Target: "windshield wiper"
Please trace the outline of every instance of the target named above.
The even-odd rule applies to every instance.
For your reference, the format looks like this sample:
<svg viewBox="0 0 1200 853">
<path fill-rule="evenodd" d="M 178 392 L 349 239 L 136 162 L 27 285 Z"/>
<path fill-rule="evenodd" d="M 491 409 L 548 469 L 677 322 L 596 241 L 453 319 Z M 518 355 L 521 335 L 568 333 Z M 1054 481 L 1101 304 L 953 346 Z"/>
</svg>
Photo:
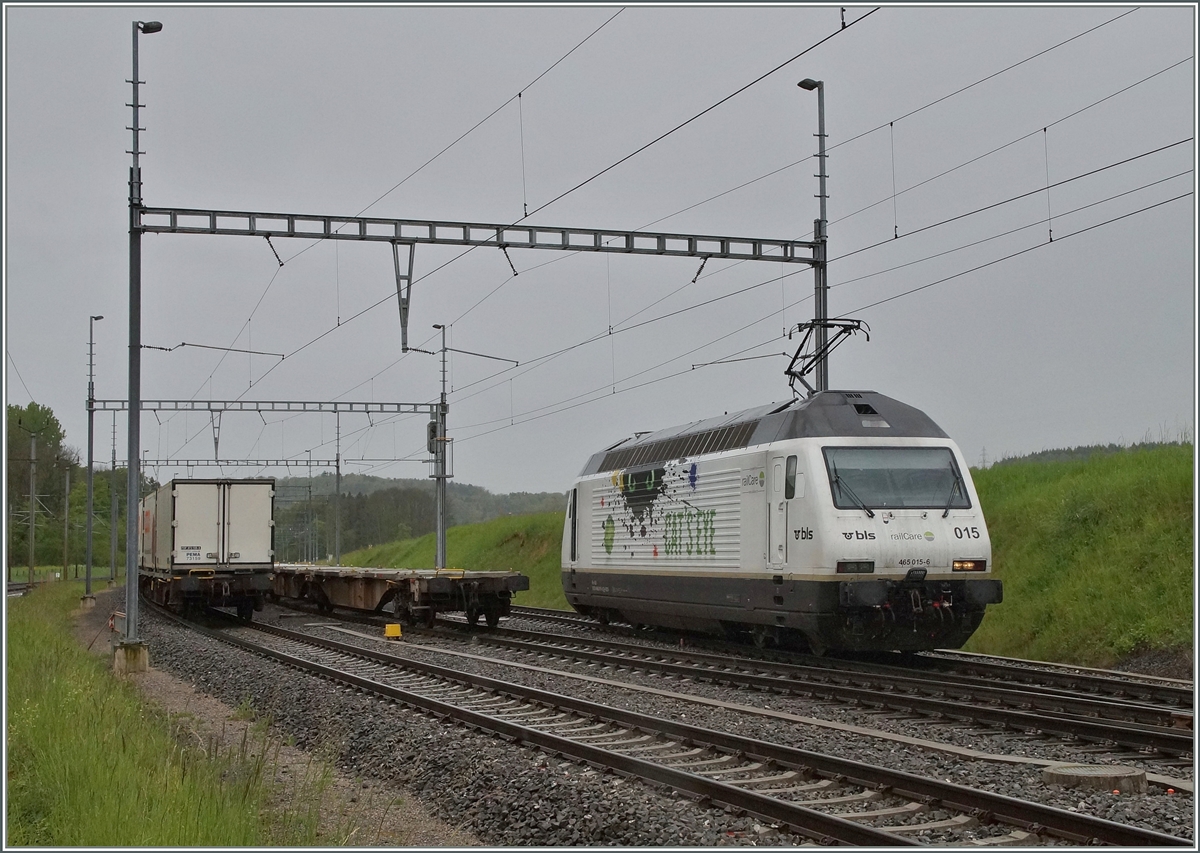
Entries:
<svg viewBox="0 0 1200 853">
<path fill-rule="evenodd" d="M 946 518 L 954 498 L 955 493 L 960 493 L 960 483 L 957 477 L 955 477 L 953 485 L 945 505 L 945 507 L 941 518 Z"/>
<path fill-rule="evenodd" d="M 840 476 L 835 472 L 834 483 L 844 490 L 862 510 L 864 510 L 869 518 L 874 518 L 875 514 L 854 492 L 848 484 L 844 482 Z"/>
</svg>

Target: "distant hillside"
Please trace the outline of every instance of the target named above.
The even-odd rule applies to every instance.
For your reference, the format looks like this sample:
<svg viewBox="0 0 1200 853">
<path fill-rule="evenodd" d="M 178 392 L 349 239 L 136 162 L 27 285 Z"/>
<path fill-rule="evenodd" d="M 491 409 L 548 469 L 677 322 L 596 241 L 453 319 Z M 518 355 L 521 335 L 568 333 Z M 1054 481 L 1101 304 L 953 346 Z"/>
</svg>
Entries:
<svg viewBox="0 0 1200 853">
<path fill-rule="evenodd" d="M 993 464 L 997 466 L 1029 462 L 1057 462 L 1077 460 L 1085 460 L 1094 456 L 1134 451 L 1152 450 L 1163 447 L 1192 447 L 1189 442 L 1142 442 L 1127 446 L 1116 444 L 1079 446 L 1072 448 L 1050 449 L 1020 456 L 1005 457 L 998 460 Z"/>
<path fill-rule="evenodd" d="M 993 543 L 993 567 L 1004 583 L 1004 603 L 991 607 L 967 648 L 986 653 L 1105 666 L 1139 650 L 1191 648 L 1194 633 L 1193 522 L 1194 447 L 1189 443 L 1048 452 L 972 472 Z M 1055 453 L 1076 454 L 1059 462 Z"/>
<path fill-rule="evenodd" d="M 451 480 L 446 484 L 451 524 L 470 524 L 505 515 L 528 514 L 562 510 L 565 504 L 565 493 L 547 492 L 532 493 L 522 492 L 495 494 L 484 488 Z M 426 493 L 432 498 L 434 491 L 434 481 L 424 478 L 388 478 L 357 474 L 346 474 L 341 477 L 342 495 L 370 495 L 376 492 L 395 489 L 414 490 Z M 286 477 L 277 479 L 277 490 L 286 496 L 305 497 L 310 482 L 307 477 Z M 313 498 L 332 496 L 335 490 L 335 475 L 327 472 L 312 478 L 311 482 Z"/>
<path fill-rule="evenodd" d="M 434 483 L 426 479 L 395 479 L 352 474 L 343 477 L 340 510 L 341 553 L 392 541 L 419 537 L 435 529 L 436 512 Z M 304 477 L 277 478 L 276 496 L 276 554 L 281 561 L 326 561 L 336 552 L 335 540 L 339 525 L 335 524 L 334 499 L 335 475 L 327 473 L 311 479 Z M 555 493 L 528 493 L 494 494 L 484 488 L 450 481 L 447 489 L 449 525 L 476 524 L 493 518 L 563 511 L 566 495 Z"/>
</svg>

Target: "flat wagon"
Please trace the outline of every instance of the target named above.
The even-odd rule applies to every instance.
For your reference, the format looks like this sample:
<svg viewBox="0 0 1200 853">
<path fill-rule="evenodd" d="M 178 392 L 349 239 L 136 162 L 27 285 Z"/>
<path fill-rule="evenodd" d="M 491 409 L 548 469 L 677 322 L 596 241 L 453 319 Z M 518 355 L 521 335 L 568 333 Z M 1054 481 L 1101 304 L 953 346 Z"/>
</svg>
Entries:
<svg viewBox="0 0 1200 853">
<path fill-rule="evenodd" d="M 489 627 L 496 627 L 500 618 L 509 616 L 512 594 L 529 588 L 529 579 L 520 573 L 509 571 L 471 571 L 456 569 L 396 569 L 317 566 L 309 564 L 277 564 L 274 571 L 271 591 L 274 596 L 314 602 L 322 612 L 332 612 L 335 607 L 380 613 L 389 612 L 409 624 L 432 624 L 438 613 L 463 612 L 472 626 L 483 616 Z"/>
</svg>

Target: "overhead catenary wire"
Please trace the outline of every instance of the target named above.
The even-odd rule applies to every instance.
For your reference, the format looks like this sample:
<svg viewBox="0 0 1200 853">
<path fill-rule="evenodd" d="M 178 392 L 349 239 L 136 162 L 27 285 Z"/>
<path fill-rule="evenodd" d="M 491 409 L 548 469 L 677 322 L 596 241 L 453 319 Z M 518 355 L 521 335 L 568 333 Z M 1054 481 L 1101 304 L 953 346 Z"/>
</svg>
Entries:
<svg viewBox="0 0 1200 853">
<path fill-rule="evenodd" d="M 6 347 L 6 355 L 9 361 L 17 375 L 19 380 L 31 402 L 37 402 L 29 390 L 15 362 L 10 353 Z"/>
<path fill-rule="evenodd" d="M 904 297 L 1050 245 L 1060 244 L 1067 239 L 1157 208 L 1193 195 L 1190 191 L 1131 212 L 1085 227 L 1061 237 L 1053 242 L 1047 240 L 1002 257 L 859 308 L 849 313 L 857 313 Z M 574 409 L 607 398 L 608 394 L 596 395 L 598 390 L 608 389 L 607 383 L 599 389 L 595 389 L 576 395 L 558 403 L 540 407 L 524 414 L 530 415 L 517 421 L 515 425 L 520 425 Z M 632 375 L 627 380 L 664 366 L 769 319 L 775 312 L 758 319 L 701 346 Z M 617 393 L 624 393 L 691 373 L 693 369 L 689 368 L 620 389 Z M 465 442 L 514 426 L 502 425 L 477 434 L 458 438 L 458 442 Z M 743 349 L 734 355 L 754 349 L 778 340 L 774 337 Z M 497 421 L 488 421 L 458 428 L 463 429 L 492 424 Z M 794 304 L 810 299 L 810 294 Z M 579 399 L 589 396 L 593 398 L 584 400 Z"/>
<path fill-rule="evenodd" d="M 836 144 L 830 147 L 830 151 L 841 146 L 881 128 L 885 126 L 889 126 L 893 125 L 895 121 L 909 117 L 918 113 L 925 109 L 935 105 L 970 89 L 986 81 L 994 78 L 1021 65 L 1045 54 L 1081 37 L 1097 30 L 1106 25 L 1122 18 L 1129 14 L 1135 10 L 1131 10 L 1098 25 L 1090 28 L 1058 43 L 1044 50 L 1009 65 L 980 79 L 975 81 L 952 92 L 940 97 L 904 114 L 898 118 L 892 120 L 886 124 L 877 126 L 877 127 L 859 134 L 844 141 Z M 735 92 L 709 107 L 700 113 L 669 131 L 648 143 L 642 146 L 631 154 L 627 155 L 620 160 L 594 175 L 593 176 L 565 193 L 563 193 L 540 207 L 534 211 L 535 213 L 552 203 L 564 197 L 568 194 L 580 188 L 601 175 L 624 162 L 662 139 L 663 139 L 690 123 L 701 116 L 710 111 L 731 98 L 758 82 L 780 69 L 791 63 L 793 61 L 806 53 L 832 36 L 827 36 L 826 38 L 816 44 L 809 47 L 791 59 L 777 66 L 771 71 L 766 73 L 750 83 L 744 86 Z M 579 43 L 575 47 L 547 69 L 533 81 L 521 90 L 527 89 L 543 77 L 547 73 L 555 67 L 577 49 L 584 43 L 602 29 L 617 16 L 613 15 L 598 28 L 592 32 L 589 36 Z M 1084 109 L 1087 109 L 1122 92 L 1151 78 L 1166 71 L 1187 60 L 1185 59 L 1159 72 L 1133 84 L 1128 87 L 1110 95 L 1086 107 L 1059 120 L 1061 121 L 1071 117 Z M 441 265 L 422 276 L 413 283 L 416 283 L 429 277 L 470 252 L 473 249 L 469 249 L 461 253 L 460 253 Z M 378 199 L 370 205 L 363 209 L 360 213 L 364 212 L 380 200 L 406 181 L 411 177 L 417 173 L 414 172 L 400 182 Z M 508 282 L 506 281 L 502 282 L 478 303 L 466 312 L 465 312 L 457 319 L 460 319 L 468 313 L 475 307 L 487 298 L 502 288 Z M 512 98 L 511 98 L 475 125 L 471 130 L 473 130 L 485 122 L 501 108 L 511 102 Z M 466 135 L 464 134 L 436 155 L 434 159 L 452 147 Z M 382 300 L 369 307 L 366 311 L 390 301 L 390 297 Z M 879 9 L 877 7 L 856 20 L 854 23 L 868 16 Z M 778 170 L 770 174 L 774 174 L 785 169 L 797 164 L 795 163 Z M 736 189 L 740 188 L 761 179 L 759 178 L 733 189 Z M 908 188 L 900 193 L 894 195 L 902 194 L 920 185 L 921 184 Z M 432 158 L 431 160 L 419 167 L 417 171 L 424 168 L 427 164 L 432 162 Z M 668 218 L 684 211 L 680 211 L 663 218 Z M 811 158 L 804 158 L 796 163 L 804 162 L 804 161 Z M 719 195 L 723 195 L 735 190 L 730 190 Z M 697 206 L 707 202 L 701 202 L 691 207 Z M 652 224 L 662 221 L 661 219 L 655 221 L 655 223 L 649 223 Z M 835 220 L 838 221 L 842 221 L 849 217 L 843 217 L 843 220 Z M 310 343 L 320 339 L 319 337 Z M 262 300 L 260 296 L 259 305 Z M 933 179 L 928 179 L 925 183 Z M 713 198 L 721 197 L 719 196 L 714 196 Z M 690 208 L 685 208 L 685 210 L 692 209 Z M 617 14 L 621 14 L 619 10 Z M 967 161 L 971 163 L 975 161 Z M 291 256 L 296 258 L 296 255 Z M 263 295 L 265 297 L 265 290 Z M 257 311 L 257 304 L 255 309 Z M 468 131 L 469 134 L 472 131 Z M 1000 150 L 999 148 L 994 150 Z M 988 153 L 994 153 L 993 151 Z M 985 154 L 980 156 L 986 156 Z M 648 227 L 647 225 L 642 227 Z M 947 174 L 948 172 L 942 173 Z M 270 285 L 268 285 L 269 290 Z M 260 379 L 264 377 L 260 377 Z"/>
<path fill-rule="evenodd" d="M 618 324 L 619 328 L 608 328 L 603 332 L 594 334 L 583 340 L 571 345 L 561 348 L 549 353 L 527 360 L 527 367 L 518 374 L 518 376 L 523 375 L 527 372 L 543 365 L 549 360 L 558 356 L 587 345 L 603 338 L 608 337 L 648 325 L 680 315 L 689 311 L 697 309 L 750 291 L 774 282 L 775 278 L 764 280 L 729 293 L 720 295 L 716 297 L 673 311 L 663 314 L 642 322 L 628 326 Z M 1167 146 L 1163 146 L 1150 152 L 1146 152 L 1142 154 L 1095 169 L 1081 175 L 1066 179 L 1060 183 L 1064 183 L 1075 180 L 1079 178 L 1095 174 L 1142 157 L 1181 144 L 1189 140 L 1181 140 L 1180 142 L 1174 143 Z M 952 217 L 940 223 L 936 223 L 919 230 L 927 230 L 941 224 L 945 224 L 948 222 L 955 221 L 971 214 L 980 212 L 1022 197 L 1028 196 L 1033 193 L 1024 193 L 999 202 L 989 205 L 982 208 Z M 459 387 L 459 392 L 464 391 L 491 378 L 494 378 L 503 374 L 511 372 L 514 368 L 507 368 L 475 382 Z M 617 393 L 615 387 L 617 383 L 614 374 L 613 381 L 606 386 L 610 388 L 611 395 Z M 1096 202 L 1076 209 L 1076 211 L 1071 211 L 1066 214 L 1060 214 L 1064 216 L 1092 206 L 1101 202 Z M 839 256 L 830 260 L 830 264 L 856 253 L 853 252 L 846 255 Z M 465 397 L 458 397 L 459 402 L 484 391 L 488 389 L 485 388 Z M 318 340 L 314 339 L 291 353 L 291 355 Z M 784 311 L 788 307 L 793 307 L 804 301 L 803 299 L 784 307 Z M 357 317 L 361 315 L 375 306 L 370 306 L 354 316 Z M 376 305 L 389 301 L 392 297 L 390 295 L 379 302 Z M 787 276 L 798 274 L 803 271 L 793 271 L 784 275 Z M 969 243 L 967 247 L 977 245 L 984 240 Z M 1119 197 L 1129 193 L 1122 193 L 1105 200 L 1104 201 Z M 928 259 L 926 258 L 911 262 L 915 264 Z M 930 257 L 938 257 L 948 253 L 944 252 Z M 1178 177 L 1187 172 L 1182 172 L 1170 177 Z M 1151 186 L 1162 181 L 1156 181 L 1144 186 Z M 370 380 L 366 380 L 355 387 L 360 387 Z M 405 357 L 403 355 L 401 359 L 397 359 L 393 364 L 397 363 Z M 330 329 L 324 334 L 328 334 L 333 329 Z M 842 286 L 840 284 L 835 284 L 834 287 Z M 900 267 L 911 265 L 912 264 L 905 264 Z M 1005 235 L 1013 232 L 1004 232 Z M 432 339 L 431 336 L 425 343 Z M 1165 178 L 1161 180 L 1169 180 L 1169 178 Z M 628 317 L 622 324 L 628 321 Z M 993 239 L 996 237 L 986 238 L 987 239 Z M 1042 190 L 1035 190 L 1034 192 L 1038 192 Z M 197 436 L 203 432 L 202 429 Z M 1022 229 L 1013 229 L 1017 231 Z M 1029 226 L 1021 226 L 1023 228 Z M 948 250 L 951 251 L 958 251 L 956 250 Z M 188 442 L 185 442 L 185 447 Z M 1134 192 L 1132 190 L 1128 192 Z M 761 320 L 756 322 L 761 322 Z"/>
<path fill-rule="evenodd" d="M 391 297 L 388 298 L 380 301 L 382 302 L 378 303 L 378 304 L 382 304 L 387 302 L 391 300 L 390 299 Z M 893 186 L 893 191 L 895 189 Z M 1129 13 L 1124 13 L 1127 14 Z M 968 88 L 970 87 L 965 87 Z M 987 79 L 986 77 L 985 79 Z M 961 89 L 960 91 L 962 91 Z M 835 286 L 837 286 L 836 284 Z M 368 308 L 367 310 L 369 310 Z M 376 375 L 378 375 L 377 373 Z M 1119 15 L 1119 17 L 1120 17 L 1120 16 Z M 610 18 L 610 20 L 611 20 L 611 19 Z M 1114 20 L 1115 20 L 1115 19 L 1114 18 Z M 948 96 L 947 95 L 947 97 L 948 97 Z M 849 141 L 849 140 L 848 139 L 848 141 Z M 843 142 L 843 144 L 844 144 L 844 143 Z M 564 257 L 564 259 L 565 259 L 565 258 Z M 265 295 L 265 294 L 264 293 L 264 295 Z M 485 296 L 485 298 L 486 298 L 486 297 Z M 482 301 L 482 300 L 481 299 L 481 301 Z M 211 378 L 211 377 L 210 376 L 210 378 Z M 261 380 L 261 377 L 260 378 Z"/>
<path fill-rule="evenodd" d="M 563 192 L 536 208 L 528 215 L 533 215 L 554 204 L 670 136 L 796 61 L 846 30 L 878 11 L 880 7 L 875 7 L 844 27 L 833 32 L 812 44 L 794 56 L 778 65 L 689 118 L 567 190 Z"/>
<path fill-rule="evenodd" d="M 758 288 L 775 280 L 769 279 L 685 308 L 670 312 L 631 326 L 624 326 L 625 320 L 610 331 L 598 332 L 579 342 L 559 349 L 540 357 L 527 360 L 528 367 L 520 375 L 541 366 L 550 359 L 610 335 L 619 333 L 673 317 L 691 310 Z M 1020 199 L 1042 191 L 1037 189 L 961 214 L 907 233 L 906 236 L 929 230 Z M 1187 142 L 1189 138 L 1090 171 L 1059 182 L 1063 184 L 1087 177 Z M 889 244 L 893 241 L 887 240 L 829 259 L 830 264 L 869 249 Z M 486 380 L 486 379 L 460 387 L 460 391 Z M 794 271 L 784 275 L 795 275 L 803 271 Z M 671 293 L 679 292 L 681 286 Z"/>
</svg>

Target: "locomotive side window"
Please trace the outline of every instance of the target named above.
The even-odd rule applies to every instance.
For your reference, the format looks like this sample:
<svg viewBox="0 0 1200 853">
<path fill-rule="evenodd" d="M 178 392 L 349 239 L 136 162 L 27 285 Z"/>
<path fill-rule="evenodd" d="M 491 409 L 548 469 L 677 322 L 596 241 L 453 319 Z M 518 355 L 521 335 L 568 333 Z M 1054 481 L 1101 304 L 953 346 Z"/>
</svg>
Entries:
<svg viewBox="0 0 1200 853">
<path fill-rule="evenodd" d="M 966 489 L 950 449 L 945 447 L 827 447 L 823 449 L 835 506 L 844 509 L 886 508 L 965 509 L 971 506 Z"/>
<path fill-rule="evenodd" d="M 798 457 L 793 455 L 787 457 L 786 462 L 785 499 L 792 499 L 796 497 L 797 491 L 797 469 Z M 802 485 L 801 487 L 801 497 L 802 495 Z"/>
</svg>

